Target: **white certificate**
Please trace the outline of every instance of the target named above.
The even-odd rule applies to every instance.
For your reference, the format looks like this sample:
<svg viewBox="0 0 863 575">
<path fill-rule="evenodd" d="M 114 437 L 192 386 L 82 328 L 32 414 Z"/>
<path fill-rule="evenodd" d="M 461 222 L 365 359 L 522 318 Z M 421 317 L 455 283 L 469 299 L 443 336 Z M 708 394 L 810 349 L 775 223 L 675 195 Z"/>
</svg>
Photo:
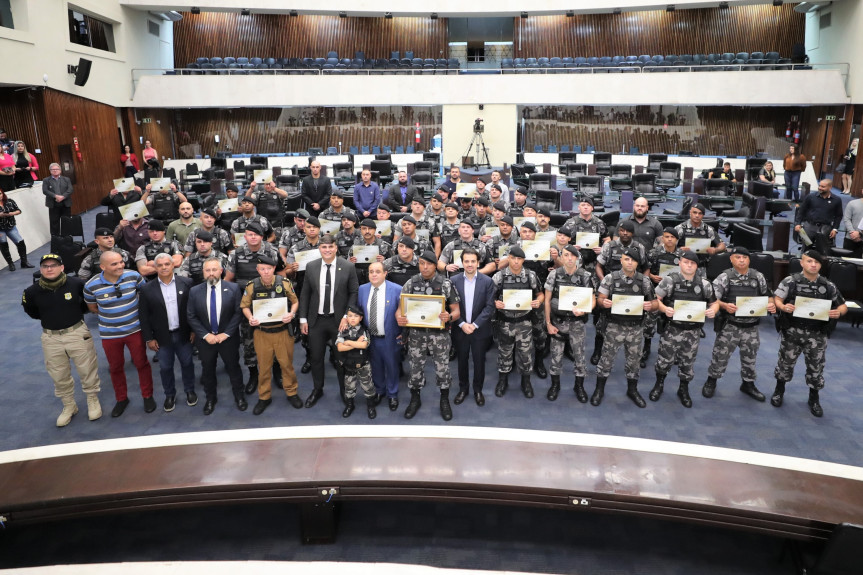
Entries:
<svg viewBox="0 0 863 575">
<path fill-rule="evenodd" d="M 133 190 L 135 186 L 135 182 L 134 178 L 123 178 L 119 179 L 114 179 L 113 182 L 115 188 L 120 192 L 128 192 Z"/>
<path fill-rule="evenodd" d="M 536 224 L 536 217 L 514 217 L 513 220 L 515 229 L 519 229 L 524 223 L 529 222 Z"/>
<path fill-rule="evenodd" d="M 240 232 L 233 234 L 234 244 L 235 247 L 240 247 L 246 244 L 244 233 Z"/>
<path fill-rule="evenodd" d="M 616 294 L 612 294 L 612 304 L 611 313 L 616 315 L 637 316 L 643 315 L 644 300 L 643 296 Z"/>
<path fill-rule="evenodd" d="M 357 262 L 361 264 L 373 262 L 377 260 L 377 257 L 380 253 L 379 249 L 377 245 L 354 245 L 352 248 L 352 256 L 356 258 Z"/>
<path fill-rule="evenodd" d="M 665 277 L 671 273 L 679 271 L 679 265 L 665 264 L 660 263 L 658 276 Z"/>
<path fill-rule="evenodd" d="M 443 327 L 443 322 L 438 318 L 442 311 L 442 303 L 440 298 L 409 298 L 404 302 L 404 314 L 408 321 L 408 324 L 414 324 L 419 326 L 434 327 Z"/>
<path fill-rule="evenodd" d="M 590 313 L 592 309 L 591 303 L 594 292 L 591 288 L 586 287 L 566 286 L 559 287 L 558 311 L 565 312 L 572 312 L 574 307 L 580 312 Z"/>
<path fill-rule="evenodd" d="M 493 237 L 501 236 L 499 227 L 493 226 L 487 226 L 484 231 L 486 236 Z"/>
<path fill-rule="evenodd" d="M 458 183 L 456 187 L 456 191 L 455 196 L 461 198 L 468 198 L 475 199 L 478 195 L 475 183 Z"/>
<path fill-rule="evenodd" d="M 582 248 L 591 249 L 599 247 L 600 234 L 591 232 L 576 232 L 576 245 Z"/>
<path fill-rule="evenodd" d="M 832 304 L 831 300 L 812 298 L 797 296 L 794 303 L 795 309 L 792 315 L 796 317 L 821 321 L 829 321 L 829 313 Z"/>
<path fill-rule="evenodd" d="M 736 298 L 735 306 L 737 306 L 736 317 L 762 317 L 767 315 L 768 296 L 755 296 L 747 297 L 741 296 Z"/>
<path fill-rule="evenodd" d="M 392 224 L 391 220 L 375 220 L 375 225 L 377 229 L 377 233 L 383 236 L 388 236 L 392 235 Z"/>
<path fill-rule="evenodd" d="M 226 198 L 218 201 L 218 207 L 222 213 L 234 212 L 238 211 L 238 198 Z"/>
<path fill-rule="evenodd" d="M 859 309 L 860 307 L 856 302 L 850 301 L 846 301 L 846 305 L 848 308 Z"/>
<path fill-rule="evenodd" d="M 423 240 L 427 242 L 431 241 L 430 240 L 430 231 L 426 229 L 416 229 L 416 238 L 419 240 Z"/>
<path fill-rule="evenodd" d="M 273 170 L 254 170 L 254 181 L 259 184 L 268 183 L 273 181 Z"/>
<path fill-rule="evenodd" d="M 503 297 L 504 309 L 515 311 L 524 311 L 531 310 L 531 302 L 533 298 L 532 290 L 528 289 L 503 289 Z"/>
<path fill-rule="evenodd" d="M 253 317 L 263 323 L 282 322 L 282 317 L 288 314 L 288 299 L 283 297 L 268 299 L 252 301 L 252 307 Z"/>
<path fill-rule="evenodd" d="M 546 261 L 550 259 L 550 245 L 548 242 L 533 240 L 522 240 L 521 246 L 525 253 L 525 259 L 531 261 Z"/>
<path fill-rule="evenodd" d="M 462 249 L 454 249 L 452 254 L 452 258 L 449 263 L 456 264 L 459 268 L 463 268 L 461 257 L 464 250 Z"/>
<path fill-rule="evenodd" d="M 550 246 L 557 243 L 557 231 L 552 231 L 540 232 L 538 231 L 535 235 L 534 241 L 542 241 L 548 243 Z"/>
<path fill-rule="evenodd" d="M 171 181 L 170 178 L 151 178 L 150 181 L 151 187 L 151 191 L 160 191 L 164 189 L 170 188 Z"/>
<path fill-rule="evenodd" d="M 316 260 L 321 259 L 321 252 L 317 249 L 310 250 L 303 251 L 294 253 L 295 262 L 299 264 L 298 271 L 304 271 L 309 263 Z"/>
<path fill-rule="evenodd" d="M 675 300 L 673 320 L 676 321 L 705 323 L 706 301 L 699 301 Z"/>
<path fill-rule="evenodd" d="M 696 253 L 701 254 L 707 253 L 707 248 L 711 247 L 711 240 L 708 238 L 685 238 L 685 247 L 689 247 L 692 251 Z"/>
<path fill-rule="evenodd" d="M 507 257 L 509 250 L 512 246 L 508 244 L 505 244 L 498 246 L 498 258 L 502 258 Z"/>
<path fill-rule="evenodd" d="M 337 234 L 341 226 L 341 221 L 320 220 L 321 225 L 320 230 L 320 234 Z"/>
<path fill-rule="evenodd" d="M 136 220 L 149 215 L 149 211 L 143 201 L 139 201 L 119 207 L 119 208 L 123 220 Z"/>
</svg>

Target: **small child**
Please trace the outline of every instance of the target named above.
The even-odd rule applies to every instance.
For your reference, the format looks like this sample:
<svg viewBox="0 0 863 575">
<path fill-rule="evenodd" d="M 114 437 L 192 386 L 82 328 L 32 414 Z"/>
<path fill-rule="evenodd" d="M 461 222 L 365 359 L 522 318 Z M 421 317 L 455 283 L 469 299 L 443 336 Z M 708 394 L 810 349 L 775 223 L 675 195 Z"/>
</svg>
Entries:
<svg viewBox="0 0 863 575">
<path fill-rule="evenodd" d="M 354 304 L 349 304 L 347 312 L 348 327 L 339 333 L 335 343 L 340 354 L 344 368 L 344 379 L 346 406 L 342 414 L 344 418 L 350 417 L 355 408 L 354 399 L 357 392 L 357 381 L 361 385 L 367 401 L 367 411 L 369 419 L 374 419 L 376 415 L 374 398 L 375 394 L 374 386 L 372 381 L 368 350 L 370 339 L 368 332 L 362 324 L 363 312 L 362 308 Z"/>
</svg>

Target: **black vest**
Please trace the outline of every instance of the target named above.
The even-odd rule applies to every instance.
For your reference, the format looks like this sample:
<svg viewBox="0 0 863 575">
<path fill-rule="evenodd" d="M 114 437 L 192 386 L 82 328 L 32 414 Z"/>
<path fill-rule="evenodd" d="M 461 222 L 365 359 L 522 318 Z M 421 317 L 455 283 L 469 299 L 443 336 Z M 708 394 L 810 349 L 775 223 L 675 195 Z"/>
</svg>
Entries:
<svg viewBox="0 0 863 575">
<path fill-rule="evenodd" d="M 444 295 L 443 291 L 444 279 L 440 274 L 436 273 L 434 277 L 427 282 L 420 273 L 410 278 L 411 284 L 411 288 L 410 293 L 417 295 Z M 428 282 L 429 286 L 426 285 Z"/>
<path fill-rule="evenodd" d="M 272 221 L 280 221 L 282 218 L 284 207 L 282 200 L 278 195 L 273 193 L 261 192 L 257 198 L 257 213 Z"/>
<path fill-rule="evenodd" d="M 702 278 L 695 274 L 693 281 L 686 280 L 681 272 L 672 272 L 668 277 L 673 281 L 673 297 L 666 296 L 662 302 L 667 306 L 674 308 L 674 302 L 678 300 L 685 301 L 708 301 L 703 289 Z M 699 322 L 676 321 L 670 320 L 671 325 L 687 329 L 691 329 L 704 325 Z"/>
<path fill-rule="evenodd" d="M 680 255 L 676 252 L 669 252 L 663 248 L 661 252 L 658 252 L 655 259 L 652 263 L 650 270 L 651 273 L 655 275 L 659 275 L 661 264 L 676 266 L 679 266 L 680 260 Z"/>
<path fill-rule="evenodd" d="M 347 351 L 343 351 L 339 352 L 340 358 L 346 370 L 352 373 L 364 366 L 369 362 L 369 353 L 368 348 L 363 349 L 357 348 L 352 348 Z M 346 341 L 358 341 L 361 336 L 366 332 L 361 328 L 356 330 L 357 334 L 352 334 L 353 329 L 349 326 L 348 330 L 339 335 Z"/>
<path fill-rule="evenodd" d="M 815 282 L 809 282 L 801 272 L 792 275 L 792 280 L 789 285 L 789 291 L 785 301 L 794 304 L 793 298 L 800 296 L 815 299 L 833 300 L 832 296 L 829 281 L 820 274 Z M 829 322 L 796 317 L 792 315 L 789 319 L 791 326 L 813 332 L 826 333 L 829 331 Z"/>
<path fill-rule="evenodd" d="M 387 279 L 403 287 L 409 279 L 419 273 L 418 262 L 416 264 L 412 262 L 406 263 L 398 256 L 394 256 L 387 261 L 388 267 Z"/>
<path fill-rule="evenodd" d="M 530 289 L 532 293 L 532 299 L 535 299 L 538 294 L 538 290 L 533 288 L 530 284 L 530 277 L 533 272 L 523 267 L 524 277 L 517 276 L 508 269 L 501 271 L 503 279 L 501 284 L 498 288 L 497 299 L 502 299 L 503 290 L 517 289 L 519 290 Z M 497 310 L 500 315 L 510 320 L 526 319 L 534 309 L 529 307 L 525 311 L 507 310 Z"/>
<path fill-rule="evenodd" d="M 582 268 L 578 268 L 574 275 L 576 278 L 574 282 L 570 275 L 565 273 L 565 269 L 561 267 L 554 271 L 554 281 L 550 305 L 552 314 L 562 318 L 573 319 L 583 322 L 586 322 L 588 318 L 588 313 L 576 318 L 571 311 L 561 312 L 558 308 L 559 296 L 561 287 L 588 287 L 592 289 L 591 280 L 591 276 L 587 271 Z M 564 270 L 560 272 L 557 270 Z"/>
<path fill-rule="evenodd" d="M 644 297 L 644 278 L 643 274 L 636 272 L 631 283 L 624 281 L 625 274 L 621 271 L 616 271 L 611 274 L 612 280 L 612 288 L 609 297 L 615 294 L 638 296 Z M 632 325 L 641 323 L 643 320 L 643 314 L 640 316 L 629 316 L 612 314 L 609 308 L 609 320 L 615 323 L 625 325 Z"/>
<path fill-rule="evenodd" d="M 749 275 L 744 278 L 738 278 L 736 272 L 732 269 L 722 272 L 728 278 L 728 288 L 723 296 L 722 301 L 726 303 L 735 303 L 737 297 L 748 297 L 759 296 L 759 283 L 756 277 Z M 748 326 L 760 324 L 760 317 L 738 317 L 723 311 L 729 317 L 729 321 L 735 324 Z"/>
<path fill-rule="evenodd" d="M 179 218 L 179 213 L 178 209 L 179 205 L 178 201 L 174 198 L 173 194 L 166 197 L 159 193 L 153 197 L 153 206 L 154 214 L 158 214 L 158 218 L 164 221 L 171 221 Z"/>
</svg>

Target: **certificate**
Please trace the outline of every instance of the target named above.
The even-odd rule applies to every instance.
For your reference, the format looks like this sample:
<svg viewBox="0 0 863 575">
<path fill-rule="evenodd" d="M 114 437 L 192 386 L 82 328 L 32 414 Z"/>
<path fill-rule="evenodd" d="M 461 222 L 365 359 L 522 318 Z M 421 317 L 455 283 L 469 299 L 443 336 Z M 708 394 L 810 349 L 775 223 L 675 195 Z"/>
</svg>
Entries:
<svg viewBox="0 0 863 575">
<path fill-rule="evenodd" d="M 707 253 L 707 248 L 711 247 L 711 240 L 708 238 L 685 238 L 685 247 L 689 247 L 692 251 L 698 254 L 703 254 Z"/>
<path fill-rule="evenodd" d="M 599 247 L 599 241 L 600 237 L 599 233 L 587 232 L 576 232 L 576 245 L 582 248 L 591 249 Z"/>
<path fill-rule="evenodd" d="M 282 317 L 288 314 L 288 298 L 282 297 L 269 299 L 257 300 L 252 300 L 252 307 L 253 317 L 263 323 L 282 322 Z"/>
<path fill-rule="evenodd" d="M 796 317 L 821 321 L 829 321 L 829 313 L 832 304 L 831 300 L 812 298 L 797 296 L 794 303 L 795 309 L 792 315 Z"/>
<path fill-rule="evenodd" d="M 444 323 L 439 316 L 444 310 L 445 298 L 441 295 L 425 295 L 403 294 L 400 296 L 401 314 L 408 319 L 407 327 L 412 327 L 442 329 L 444 328 Z"/>
<path fill-rule="evenodd" d="M 486 235 L 490 237 L 496 237 L 501 235 L 499 227 L 495 226 L 487 226 L 484 231 L 484 235 Z"/>
<path fill-rule="evenodd" d="M 516 229 L 520 228 L 522 224 L 526 222 L 530 222 L 536 224 L 536 217 L 513 217 L 513 224 Z"/>
<path fill-rule="evenodd" d="M 123 178 L 119 179 L 114 179 L 113 182 L 115 188 L 120 192 L 128 192 L 133 190 L 135 186 L 135 182 L 134 178 Z"/>
<path fill-rule="evenodd" d="M 507 257 L 509 250 L 512 246 L 508 244 L 505 244 L 498 246 L 498 258 L 502 258 Z"/>
<path fill-rule="evenodd" d="M 658 276 L 665 277 L 671 273 L 679 271 L 679 265 L 665 264 L 660 263 Z"/>
<path fill-rule="evenodd" d="M 151 191 L 160 191 L 164 189 L 170 188 L 171 181 L 170 178 L 151 178 L 150 181 L 151 187 Z"/>
<path fill-rule="evenodd" d="M 228 198 L 219 200 L 217 205 L 222 213 L 234 212 L 238 211 L 238 198 Z"/>
<path fill-rule="evenodd" d="M 309 263 L 316 260 L 321 259 L 321 254 L 319 249 L 308 250 L 299 252 L 295 252 L 294 256 L 295 258 L 295 262 L 299 264 L 298 271 L 304 271 Z"/>
<path fill-rule="evenodd" d="M 457 265 L 459 268 L 463 268 L 462 260 L 461 257 L 464 250 L 462 249 L 454 249 L 452 253 L 452 258 L 449 263 Z"/>
<path fill-rule="evenodd" d="M 705 323 L 706 301 L 699 301 L 677 300 L 674 305 L 674 314 L 672 318 L 675 321 Z"/>
<path fill-rule="evenodd" d="M 430 231 L 426 229 L 416 229 L 416 238 L 419 240 L 423 240 L 427 242 L 431 241 L 430 240 Z"/>
<path fill-rule="evenodd" d="M 572 312 L 574 308 L 580 312 L 590 313 L 592 309 L 591 303 L 594 292 L 591 288 L 586 287 L 566 286 L 559 287 L 558 311 L 563 312 Z"/>
<path fill-rule="evenodd" d="M 755 296 L 747 297 L 741 296 L 736 298 L 735 306 L 737 306 L 736 317 L 762 317 L 767 315 L 768 296 Z"/>
<path fill-rule="evenodd" d="M 354 245 L 352 248 L 352 256 L 356 258 L 357 263 L 364 264 L 377 261 L 377 256 L 381 253 L 377 245 Z"/>
<path fill-rule="evenodd" d="M 143 201 L 139 201 L 119 207 L 119 209 L 123 220 L 136 220 L 148 215 L 149 215 L 149 211 Z"/>
<path fill-rule="evenodd" d="M 475 199 L 478 195 L 475 183 L 466 183 L 462 182 L 457 184 L 456 189 L 455 196 L 461 198 L 468 198 Z"/>
<path fill-rule="evenodd" d="M 557 243 L 557 231 L 552 231 L 540 232 L 538 231 L 535 236 L 534 240 L 538 242 L 542 241 L 548 243 L 550 246 Z"/>
<path fill-rule="evenodd" d="M 239 233 L 235 233 L 233 234 L 234 246 L 236 247 L 240 247 L 246 244 L 244 233 L 240 232 Z"/>
<path fill-rule="evenodd" d="M 846 301 L 846 305 L 848 308 L 859 309 L 860 307 L 856 302 L 852 301 Z"/>
<path fill-rule="evenodd" d="M 550 259 L 550 244 L 546 242 L 534 240 L 522 240 L 521 246 L 525 253 L 525 259 L 529 261 L 546 261 Z"/>
<path fill-rule="evenodd" d="M 529 289 L 504 289 L 502 295 L 503 297 L 504 309 L 514 311 L 527 311 L 531 310 L 531 302 L 533 298 L 533 292 Z"/>
<path fill-rule="evenodd" d="M 320 220 L 321 225 L 320 230 L 320 234 L 337 234 L 341 226 L 341 221 Z"/>
<path fill-rule="evenodd" d="M 616 315 L 635 316 L 643 316 L 644 296 L 615 294 L 612 297 L 612 304 L 611 313 Z"/>
<path fill-rule="evenodd" d="M 377 229 L 377 233 L 383 236 L 388 236 L 392 235 L 392 224 L 391 220 L 375 220 L 375 225 Z"/>
<path fill-rule="evenodd" d="M 254 170 L 253 174 L 254 176 L 254 181 L 259 184 L 269 183 L 273 181 L 273 170 Z"/>
</svg>

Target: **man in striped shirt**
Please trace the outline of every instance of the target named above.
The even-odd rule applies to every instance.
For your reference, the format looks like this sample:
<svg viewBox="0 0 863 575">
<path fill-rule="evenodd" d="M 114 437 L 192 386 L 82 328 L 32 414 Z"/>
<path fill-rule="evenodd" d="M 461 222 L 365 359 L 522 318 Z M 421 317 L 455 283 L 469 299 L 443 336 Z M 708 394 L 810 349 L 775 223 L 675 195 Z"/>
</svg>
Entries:
<svg viewBox="0 0 863 575">
<path fill-rule="evenodd" d="M 110 374 L 117 402 L 112 412 L 112 418 L 121 416 L 129 403 L 124 368 L 124 347 L 128 347 L 134 364 L 137 368 L 145 412 L 150 413 L 156 409 L 156 403 L 153 397 L 153 378 L 140 328 L 138 290 L 146 281 L 135 271 L 125 269 L 122 256 L 114 251 L 104 252 L 100 260 L 101 273 L 88 281 L 84 288 L 84 298 L 91 312 L 97 314 L 99 319 L 99 331 L 103 348 L 109 363 Z"/>
</svg>

